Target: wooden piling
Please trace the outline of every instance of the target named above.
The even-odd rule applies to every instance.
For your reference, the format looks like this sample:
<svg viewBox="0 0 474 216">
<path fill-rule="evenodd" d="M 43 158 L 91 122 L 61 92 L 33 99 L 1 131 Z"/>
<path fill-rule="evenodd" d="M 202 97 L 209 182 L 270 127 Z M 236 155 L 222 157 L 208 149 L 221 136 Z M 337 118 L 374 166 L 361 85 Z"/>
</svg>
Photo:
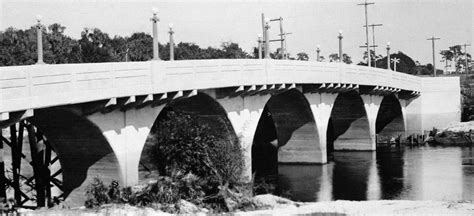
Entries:
<svg viewBox="0 0 474 216">
<path fill-rule="evenodd" d="M 11 147 L 12 163 L 13 183 L 12 184 L 14 191 L 14 197 L 16 204 L 17 205 L 21 205 L 21 195 L 19 179 L 19 171 L 20 169 L 18 161 L 21 159 L 18 157 L 19 153 L 17 141 L 16 124 L 14 124 L 10 126 L 10 143 Z"/>
<path fill-rule="evenodd" d="M 36 197 L 37 207 L 41 207 L 45 206 L 45 197 L 44 180 L 43 157 L 42 153 L 39 149 L 34 126 L 32 124 L 28 124 L 27 127 L 30 146 L 33 169 L 34 177 L 35 181 Z"/>
<path fill-rule="evenodd" d="M 6 190 L 5 183 L 6 185 L 5 170 L 4 159 L 3 140 L 4 140 L 3 133 L 3 129 L 0 129 L 0 202 L 5 203 L 6 203 Z"/>
</svg>

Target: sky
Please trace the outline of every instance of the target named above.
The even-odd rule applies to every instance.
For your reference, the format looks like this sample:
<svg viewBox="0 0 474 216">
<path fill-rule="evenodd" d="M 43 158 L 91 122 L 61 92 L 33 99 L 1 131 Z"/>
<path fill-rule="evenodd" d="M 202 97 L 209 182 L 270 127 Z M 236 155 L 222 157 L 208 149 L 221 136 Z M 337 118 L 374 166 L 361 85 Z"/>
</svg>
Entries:
<svg viewBox="0 0 474 216">
<path fill-rule="evenodd" d="M 316 57 L 316 46 L 321 45 L 321 55 L 327 57 L 330 53 L 338 53 L 338 31 L 343 30 L 343 52 L 349 54 L 355 63 L 361 61 L 364 49 L 358 47 L 365 43 L 365 30 L 364 7 L 358 5 L 362 0 L 200 0 L 140 0 L 136 1 L 126 0 L 0 0 L 0 29 L 3 30 L 11 26 L 18 29 L 25 29 L 35 24 L 37 14 L 41 15 L 43 24 L 59 23 L 67 27 L 65 34 L 78 39 L 82 30 L 86 27 L 96 27 L 112 36 L 117 35 L 128 36 L 135 32 L 151 33 L 152 27 L 150 20 L 153 6 L 158 9 L 159 23 L 159 43 L 168 43 L 168 24 L 173 23 L 175 42 L 193 42 L 202 47 L 219 47 L 221 43 L 230 41 L 238 43 L 243 49 L 249 52 L 257 45 L 257 35 L 262 33 L 261 12 L 270 18 L 282 17 L 284 30 L 293 34 L 287 36 L 288 52 L 294 56 L 299 52 L 307 52 L 313 61 Z M 401 51 L 424 64 L 432 62 L 432 44 L 427 38 L 434 36 L 442 39 L 436 41 L 436 64 L 441 65 L 439 51 L 453 45 L 473 42 L 474 12 L 473 0 L 368 0 L 376 4 L 368 6 L 368 24 L 384 24 L 375 28 L 375 39 L 378 46 L 377 52 L 385 56 L 387 43 L 389 41 L 393 52 Z M 272 22 L 270 30 L 270 39 L 278 39 L 279 23 Z M 271 43 L 272 51 L 279 47 L 280 43 Z M 372 45 L 372 30 L 369 29 L 370 42 Z M 472 54 L 472 47 L 468 47 L 468 52 Z"/>
</svg>

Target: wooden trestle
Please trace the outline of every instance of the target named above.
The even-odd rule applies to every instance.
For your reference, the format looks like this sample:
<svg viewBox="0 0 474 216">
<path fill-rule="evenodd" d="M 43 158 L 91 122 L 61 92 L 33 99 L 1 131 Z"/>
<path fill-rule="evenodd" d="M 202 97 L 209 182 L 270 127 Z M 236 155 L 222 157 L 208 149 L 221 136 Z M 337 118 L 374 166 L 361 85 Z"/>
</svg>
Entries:
<svg viewBox="0 0 474 216">
<path fill-rule="evenodd" d="M 9 138 L 2 133 L 7 130 L 2 129 L 0 133 L 0 201 L 5 202 L 10 199 L 9 195 L 13 192 L 13 197 L 16 206 L 20 207 L 33 208 L 48 206 L 52 206 L 63 199 L 62 169 L 60 167 L 58 158 L 51 145 L 44 135 L 32 124 L 25 120 L 23 120 L 18 123 L 14 124 L 9 127 L 10 131 Z M 5 163 L 6 154 L 5 145 L 11 148 L 11 166 Z M 30 165 L 33 171 L 32 173 L 27 173 L 28 169 L 22 170 L 21 161 L 27 162 L 23 167 Z M 25 130 L 27 133 L 27 143 L 24 138 Z M 23 146 L 24 142 L 29 146 Z M 30 155 L 28 158 L 28 148 Z M 52 188 L 56 188 L 52 193 Z M 54 165 L 55 169 L 52 169 Z"/>
</svg>

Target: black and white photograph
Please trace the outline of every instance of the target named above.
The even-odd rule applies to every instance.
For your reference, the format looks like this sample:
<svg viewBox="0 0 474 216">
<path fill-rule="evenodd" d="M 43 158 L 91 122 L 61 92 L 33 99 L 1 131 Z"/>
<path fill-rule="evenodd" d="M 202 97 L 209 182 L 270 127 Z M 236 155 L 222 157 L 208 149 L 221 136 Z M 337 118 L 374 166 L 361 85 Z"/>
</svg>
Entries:
<svg viewBox="0 0 474 216">
<path fill-rule="evenodd" d="M 243 216 L 270 215 L 474 215 L 474 66 L 473 59 L 474 1 L 468 0 L 0 0 L 0 215 L 63 215 L 67 216 L 104 215 L 239 215 Z"/>
</svg>

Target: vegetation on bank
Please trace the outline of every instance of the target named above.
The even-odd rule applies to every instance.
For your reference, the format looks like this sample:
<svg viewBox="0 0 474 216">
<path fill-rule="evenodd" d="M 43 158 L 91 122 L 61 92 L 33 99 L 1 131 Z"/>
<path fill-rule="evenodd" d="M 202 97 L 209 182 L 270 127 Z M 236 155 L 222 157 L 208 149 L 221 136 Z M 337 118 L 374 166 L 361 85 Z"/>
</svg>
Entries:
<svg viewBox="0 0 474 216">
<path fill-rule="evenodd" d="M 213 212 L 225 212 L 239 210 L 251 210 L 257 208 L 252 199 L 253 193 L 251 184 L 243 182 L 241 178 L 244 167 L 243 152 L 237 140 L 230 144 L 223 141 L 221 137 L 213 136 L 210 127 L 195 117 L 170 111 L 166 119 L 158 123 L 156 137 L 152 139 L 153 145 L 149 153 L 160 173 L 159 177 L 148 184 L 131 187 L 120 187 L 116 181 L 107 186 L 99 179 L 95 179 L 93 183 L 89 186 L 86 193 L 87 199 L 85 206 L 89 208 L 94 208 L 108 203 L 126 204 L 151 207 L 173 213 L 181 212 L 182 205 L 191 203 L 201 209 L 207 209 Z"/>
</svg>

